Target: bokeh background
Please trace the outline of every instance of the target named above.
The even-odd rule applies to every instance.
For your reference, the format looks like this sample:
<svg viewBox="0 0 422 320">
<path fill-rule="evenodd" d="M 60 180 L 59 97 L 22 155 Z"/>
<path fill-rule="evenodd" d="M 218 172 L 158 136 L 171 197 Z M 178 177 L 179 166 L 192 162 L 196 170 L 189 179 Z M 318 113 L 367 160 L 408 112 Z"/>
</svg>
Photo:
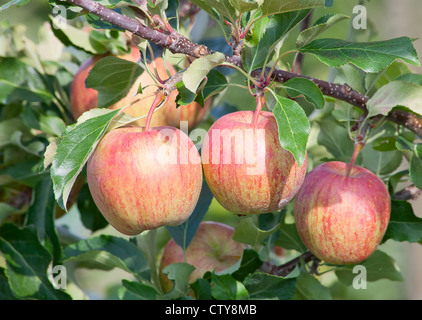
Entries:
<svg viewBox="0 0 422 320">
<path fill-rule="evenodd" d="M 356 4 L 361 3 L 366 6 L 369 22 L 376 33 L 363 30 L 359 31 L 350 28 L 351 20 L 339 23 L 333 28 L 324 33 L 324 37 L 333 37 L 347 39 L 352 35 L 361 41 L 374 40 L 381 40 L 404 36 L 415 38 L 414 45 L 422 59 L 422 0 L 381 0 L 361 1 L 334 0 L 334 7 L 316 10 L 315 17 L 331 13 L 343 13 L 353 18 L 353 8 Z M 395 258 L 404 278 L 404 282 L 393 282 L 386 280 L 382 280 L 368 283 L 367 290 L 356 290 L 352 288 L 339 288 L 334 298 L 343 299 L 406 299 L 411 300 L 422 299 L 422 245 L 388 241 L 380 248 Z M 0 13 L 0 23 L 7 21 L 11 24 L 22 24 L 26 26 L 26 35 L 35 42 L 39 41 L 38 27 L 46 21 L 50 11 L 48 1 L 38 0 L 33 0 L 22 8 L 12 8 Z M 124 272 L 117 270 L 110 272 L 83 270 L 78 270 L 75 279 L 84 290 L 86 295 L 92 299 L 100 299 L 113 297 L 112 284 L 127 276 Z M 230 104 L 240 105 L 254 109 L 254 101 L 242 91 L 234 88 L 222 95 L 219 101 L 225 101 Z M 304 61 L 303 73 L 318 78 L 327 79 L 330 71 L 315 59 L 307 56 Z M 205 218 L 235 224 L 237 219 L 220 207 L 214 200 Z M 70 227 L 70 231 L 83 237 L 87 231 L 78 223 L 79 219 L 77 213 L 72 211 L 57 222 L 62 226 Z M 219 34 L 218 28 L 210 28 L 206 19 L 197 19 L 194 37 L 211 37 Z M 411 202 L 417 216 L 422 217 L 422 196 L 420 199 Z M 329 285 L 335 280 L 329 275 L 324 277 L 322 281 Z M 100 231 L 106 233 L 114 233 L 110 228 Z M 422 72 L 422 68 L 412 67 L 415 72 Z M 0 0 L 0 5 L 8 1 Z"/>
</svg>

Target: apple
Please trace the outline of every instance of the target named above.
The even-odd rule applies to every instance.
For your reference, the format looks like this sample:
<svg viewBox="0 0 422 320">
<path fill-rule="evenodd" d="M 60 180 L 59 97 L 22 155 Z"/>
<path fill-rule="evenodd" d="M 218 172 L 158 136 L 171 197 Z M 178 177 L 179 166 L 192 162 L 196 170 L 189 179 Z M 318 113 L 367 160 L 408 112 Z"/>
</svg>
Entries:
<svg viewBox="0 0 422 320">
<path fill-rule="evenodd" d="M 186 262 L 192 265 L 196 268 L 191 274 L 189 278 L 189 283 L 192 283 L 203 276 L 208 271 L 213 271 L 220 272 L 234 265 L 241 257 L 246 246 L 233 240 L 234 230 L 231 226 L 217 222 L 211 221 L 203 221 L 200 224 L 190 244 L 186 250 Z M 184 262 L 184 253 L 181 247 L 172 239 L 166 245 L 163 252 L 160 265 L 160 281 L 163 291 L 167 292 L 171 291 L 173 284 L 163 272 L 164 268 L 171 264 L 179 262 Z"/>
<path fill-rule="evenodd" d="M 154 113 L 154 116 L 151 122 L 151 126 L 172 126 L 180 128 L 180 121 L 188 121 L 188 129 L 190 130 L 196 127 L 205 115 L 211 104 L 211 99 L 206 100 L 203 107 L 194 101 L 189 105 L 177 107 L 176 103 L 176 99 L 178 92 L 176 90 L 171 93 L 167 103 Z M 85 82 L 91 69 L 103 56 L 98 55 L 90 58 L 81 65 L 75 75 L 70 88 L 70 101 L 72 113 L 75 119 L 79 118 L 81 114 L 89 110 L 98 106 L 98 93 L 95 89 L 87 88 Z M 118 109 L 124 107 L 136 99 L 150 94 L 157 90 L 154 80 L 145 70 L 135 82 L 127 95 L 116 103 L 107 108 Z M 156 58 L 153 63 L 147 65 L 153 75 L 156 70 L 161 80 L 168 80 L 168 75 L 167 70 L 171 76 L 176 75 L 176 70 L 171 64 L 167 63 L 167 69 L 162 58 Z M 142 100 L 125 109 L 125 113 L 137 118 L 146 115 L 154 99 L 153 96 Z M 139 50 L 135 47 L 132 47 L 131 53 L 119 57 L 126 60 L 134 62 L 138 62 L 140 58 Z M 134 125 L 145 126 L 146 117 L 145 117 L 134 122 Z M 140 85 L 144 88 L 142 94 L 137 95 L 138 90 Z"/>
<path fill-rule="evenodd" d="M 83 62 L 75 74 L 70 87 L 70 95 L 69 93 L 71 111 L 75 119 L 77 119 L 85 112 L 98 106 L 98 92 L 94 89 L 86 87 L 86 80 L 91 70 L 96 63 L 107 55 L 94 55 Z M 129 54 L 119 56 L 119 58 L 134 62 L 140 61 L 140 51 L 133 45 Z"/>
<path fill-rule="evenodd" d="M 87 164 L 87 175 L 88 185 L 94 201 L 100 211 L 108 222 L 118 231 L 127 235 L 136 235 L 145 230 L 155 229 L 161 226 L 172 226 L 180 224 L 187 220 L 193 211 L 197 203 L 201 189 L 203 176 L 199 153 L 193 143 L 185 133 L 175 127 L 155 127 L 146 131 L 144 127 L 134 126 L 117 128 L 109 132 L 102 138 Z"/>
<path fill-rule="evenodd" d="M 316 256 L 325 262 L 337 265 L 360 263 L 369 257 L 376 249 L 383 237 L 389 222 L 390 214 L 390 195 L 383 181 L 370 171 L 362 167 L 353 165 L 349 175 L 345 174 L 349 164 L 336 161 L 324 163 L 315 168 L 307 175 L 301 188 L 295 197 L 294 208 L 295 219 L 298 232 L 307 248 Z"/>
<path fill-rule="evenodd" d="M 216 120 L 207 133 L 202 148 L 202 159 L 205 178 L 217 201 L 226 209 L 237 214 L 253 214 L 274 212 L 279 210 L 289 203 L 299 189 L 304 179 L 307 168 L 307 160 L 299 167 L 292 154 L 280 145 L 277 123 L 272 113 L 267 111 L 260 112 L 257 121 L 253 123 L 254 111 L 239 111 L 227 114 Z"/>
</svg>

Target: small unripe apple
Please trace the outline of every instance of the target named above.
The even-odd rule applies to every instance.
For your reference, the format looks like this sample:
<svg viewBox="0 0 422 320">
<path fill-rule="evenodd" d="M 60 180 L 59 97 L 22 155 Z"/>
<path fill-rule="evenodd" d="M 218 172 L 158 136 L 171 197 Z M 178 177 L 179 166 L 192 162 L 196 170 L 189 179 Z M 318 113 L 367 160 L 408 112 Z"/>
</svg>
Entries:
<svg viewBox="0 0 422 320">
<path fill-rule="evenodd" d="M 271 112 L 261 112 L 254 124 L 254 111 L 240 111 L 227 114 L 216 120 L 209 130 L 204 140 L 202 151 L 202 157 L 204 173 L 207 182 L 217 201 L 226 209 L 237 214 L 246 214 L 267 213 L 280 210 L 291 200 L 299 189 L 305 176 L 307 168 L 306 157 L 303 164 L 299 167 L 293 155 L 287 150 L 281 147 L 276 120 Z"/>
<path fill-rule="evenodd" d="M 188 105 L 177 107 L 176 102 L 176 98 L 178 93 L 175 89 L 170 95 L 166 104 L 156 111 L 151 121 L 151 126 L 169 126 L 180 127 L 180 121 L 188 121 L 188 129 L 190 130 L 197 126 L 202 119 L 209 108 L 212 99 L 207 99 L 203 107 L 194 101 Z M 105 56 L 98 55 L 90 58 L 82 64 L 76 73 L 72 82 L 70 90 L 70 101 L 72 113 L 75 119 L 79 118 L 81 114 L 89 110 L 98 106 L 98 91 L 94 89 L 86 87 L 86 80 L 90 71 L 97 62 Z M 107 108 L 114 109 L 118 109 L 124 107 L 135 100 L 146 96 L 156 91 L 157 87 L 154 80 L 148 72 L 144 71 L 135 82 L 126 96 Z M 132 124 L 145 127 L 146 116 L 154 99 L 154 95 L 138 102 L 127 108 L 123 111 L 135 118 L 145 116 Z M 169 62 L 165 68 L 163 59 L 159 57 L 155 59 L 154 63 L 148 64 L 148 68 L 152 74 L 156 71 L 160 79 L 164 80 L 168 79 L 168 71 L 171 77 L 177 73 L 175 69 Z M 138 62 L 140 58 L 139 50 L 135 47 L 132 47 L 131 53 L 118 57 L 133 62 Z M 137 95 L 138 90 L 140 85 L 144 88 L 141 94 Z"/>
<path fill-rule="evenodd" d="M 384 235 L 389 222 L 390 214 L 390 195 L 383 181 L 372 172 L 362 167 L 354 165 L 348 177 L 346 173 L 348 163 L 332 161 L 320 165 L 308 173 L 302 186 L 295 198 L 294 209 L 295 219 L 298 232 L 307 248 L 316 256 L 325 262 L 338 265 L 359 263 L 365 260 L 376 250 Z"/>
<path fill-rule="evenodd" d="M 220 272 L 234 265 L 241 257 L 246 246 L 233 240 L 234 230 L 231 226 L 213 221 L 203 221 L 200 224 L 190 244 L 186 250 L 186 262 L 192 265 L 196 268 L 191 274 L 189 278 L 189 283 L 193 283 L 204 275 L 208 271 Z M 164 268 L 171 264 L 179 262 L 184 262 L 184 253 L 181 247 L 172 239 L 166 245 L 163 252 L 160 265 L 160 281 L 164 292 L 169 292 L 173 285 L 166 275 L 162 272 Z"/>
<path fill-rule="evenodd" d="M 188 219 L 197 204 L 202 185 L 202 169 L 199 154 L 195 146 L 188 136 L 178 129 L 173 127 L 155 127 L 147 131 L 142 127 L 133 126 L 115 129 L 107 133 L 102 139 L 87 164 L 87 176 L 89 188 L 96 205 L 107 221 L 116 229 L 125 235 L 136 235 L 145 230 L 155 229 L 161 226 L 173 226 L 182 223 Z"/>
</svg>

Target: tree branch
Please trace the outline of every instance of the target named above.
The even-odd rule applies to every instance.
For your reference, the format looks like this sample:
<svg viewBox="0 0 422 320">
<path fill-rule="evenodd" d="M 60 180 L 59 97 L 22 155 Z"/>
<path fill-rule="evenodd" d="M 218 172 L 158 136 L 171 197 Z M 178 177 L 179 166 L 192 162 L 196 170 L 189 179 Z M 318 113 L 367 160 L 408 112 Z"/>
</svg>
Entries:
<svg viewBox="0 0 422 320">
<path fill-rule="evenodd" d="M 272 75 L 272 80 L 282 83 L 294 78 L 300 77 L 308 79 L 316 84 L 324 95 L 329 96 L 348 103 L 349 104 L 357 107 L 366 113 L 368 113 L 367 104 L 369 97 L 353 89 L 347 84 L 342 84 L 342 85 L 333 83 L 307 76 L 282 70 L 275 70 Z M 422 138 L 422 119 L 416 115 L 409 112 L 396 110 L 389 113 L 387 119 L 392 122 L 403 126 L 410 130 L 420 137 Z M 252 71 L 251 76 L 258 77 L 261 75 L 262 69 Z M 270 68 L 266 68 L 266 72 L 269 72 Z"/>
<path fill-rule="evenodd" d="M 135 19 L 118 13 L 92 0 L 66 0 L 68 2 L 78 6 L 99 17 L 103 20 L 133 33 L 160 46 L 167 48 L 173 53 L 182 53 L 197 58 L 213 53 L 212 51 L 205 46 L 194 43 L 178 33 L 167 34 L 157 30 L 148 27 Z"/>
</svg>

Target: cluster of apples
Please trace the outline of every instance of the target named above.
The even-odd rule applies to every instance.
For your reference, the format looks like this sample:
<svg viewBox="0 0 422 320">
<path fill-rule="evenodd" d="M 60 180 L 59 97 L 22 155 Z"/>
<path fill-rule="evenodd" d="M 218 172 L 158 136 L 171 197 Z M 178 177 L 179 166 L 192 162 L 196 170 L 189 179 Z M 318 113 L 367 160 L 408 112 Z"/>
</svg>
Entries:
<svg viewBox="0 0 422 320">
<path fill-rule="evenodd" d="M 390 197 L 384 182 L 371 172 L 354 164 L 349 171 L 346 162 L 326 162 L 307 173 L 307 157 L 300 167 L 291 153 L 281 147 L 276 120 L 271 112 L 238 111 L 223 116 L 216 120 L 209 130 L 203 142 L 201 155 L 189 136 L 177 128 L 181 120 L 189 121 L 189 129 L 194 128 L 201 120 L 206 110 L 196 103 L 176 108 L 175 96 L 153 115 L 150 128 L 145 129 L 145 119 L 140 120 L 133 126 L 115 129 L 105 135 L 98 145 L 87 165 L 88 184 L 96 205 L 111 225 L 123 234 L 133 235 L 162 226 L 180 225 L 190 217 L 198 201 L 204 176 L 217 201 L 227 210 L 240 215 L 267 213 L 278 211 L 284 207 L 295 197 L 294 210 L 298 231 L 308 249 L 320 259 L 332 264 L 345 264 L 361 262 L 372 254 L 382 239 L 388 224 L 390 213 Z M 89 107 L 96 107 L 96 90 L 85 88 L 85 79 L 96 58 L 94 58 L 83 66 L 76 76 L 72 88 L 72 110 L 76 118 Z M 213 233 L 221 236 L 235 252 L 228 256 L 240 259 L 243 247 L 224 235 L 233 233 L 223 224 L 202 223 L 196 234 Z M 135 117 L 147 114 L 154 97 L 129 107 L 125 112 Z M 174 243 L 164 250 L 162 267 L 182 256 Z M 129 96 L 110 108 L 122 108 L 134 95 L 139 85 L 138 81 Z M 156 64 L 160 78 L 167 79 L 163 61 L 158 57 Z M 144 86 L 153 80 L 145 73 L 138 79 Z M 136 62 L 139 58 L 135 50 L 127 58 Z M 212 271 L 216 265 L 211 263 L 207 268 Z M 191 254 L 199 256 L 200 247 Z M 174 73 L 174 68 L 168 64 L 167 69 Z"/>
</svg>

